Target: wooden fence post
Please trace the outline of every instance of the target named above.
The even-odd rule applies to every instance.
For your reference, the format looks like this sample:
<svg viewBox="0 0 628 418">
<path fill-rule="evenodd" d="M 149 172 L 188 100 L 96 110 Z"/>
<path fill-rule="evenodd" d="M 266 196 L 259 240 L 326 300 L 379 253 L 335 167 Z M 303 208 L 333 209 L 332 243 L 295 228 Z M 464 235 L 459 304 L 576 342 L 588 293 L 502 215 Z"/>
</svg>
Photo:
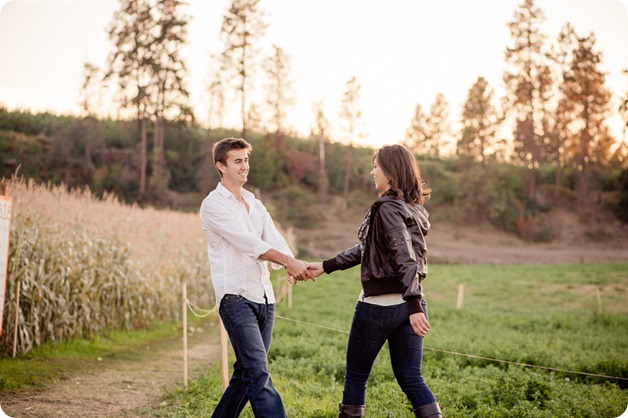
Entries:
<svg viewBox="0 0 628 418">
<path fill-rule="evenodd" d="M 183 333 L 183 352 L 184 374 L 184 389 L 186 393 L 188 390 L 188 366 L 187 327 L 187 285 L 186 280 L 183 280 L 182 287 L 182 311 Z"/>
<path fill-rule="evenodd" d="M 21 282 L 18 282 L 17 290 L 16 303 L 16 309 L 15 326 L 14 331 L 13 352 L 13 358 L 17 357 L 16 356 L 17 344 L 18 337 L 19 315 L 19 305 L 21 289 Z"/>
<path fill-rule="evenodd" d="M 458 292 L 457 299 L 456 309 L 459 310 L 461 309 L 463 305 L 464 293 L 464 286 L 463 284 L 459 284 L 458 288 Z"/>
<path fill-rule="evenodd" d="M 221 353 L 222 377 L 222 384 L 223 392 L 225 391 L 228 385 L 229 379 L 228 373 L 229 369 L 228 360 L 228 348 L 227 344 L 228 336 L 222 320 L 220 320 L 220 331 Z"/>
</svg>

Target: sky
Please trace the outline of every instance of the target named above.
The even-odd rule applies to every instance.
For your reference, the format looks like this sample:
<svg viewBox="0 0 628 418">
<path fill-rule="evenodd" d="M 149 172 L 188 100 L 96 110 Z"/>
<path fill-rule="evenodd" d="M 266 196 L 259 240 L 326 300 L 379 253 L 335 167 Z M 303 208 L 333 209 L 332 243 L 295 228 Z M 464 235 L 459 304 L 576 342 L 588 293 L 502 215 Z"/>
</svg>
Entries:
<svg viewBox="0 0 628 418">
<path fill-rule="evenodd" d="M 507 26 L 521 0 L 260 0 L 269 26 L 262 43 L 267 52 L 275 44 L 290 56 L 295 104 L 289 111 L 288 122 L 300 135 L 308 135 L 314 120 L 313 104 L 321 100 L 332 128 L 332 140 L 342 140 L 340 112 L 342 97 L 349 79 L 354 75 L 361 86 L 360 108 L 363 114 L 364 144 L 374 146 L 401 141 L 418 104 L 427 110 L 438 93 L 443 93 L 450 107 L 450 120 L 457 119 L 469 89 L 479 76 L 486 78 L 497 99 L 504 94 L 502 75 L 505 69 L 504 52 L 511 42 Z M 105 30 L 118 6 L 118 0 L 0 0 L 0 104 L 12 109 L 48 110 L 57 113 L 77 113 L 83 63 L 87 61 L 103 67 L 111 47 Z M 614 96 L 614 109 L 619 105 L 618 97 L 628 89 L 628 76 L 622 74 L 622 69 L 628 69 L 628 0 L 535 0 L 546 16 L 542 31 L 553 41 L 565 23 L 570 22 L 580 36 L 594 31 L 603 55 L 602 69 L 607 73 L 607 84 Z M 231 0 L 188 0 L 186 11 L 191 17 L 187 47 L 183 51 L 190 73 L 188 85 L 197 118 L 203 124 L 207 119 L 207 85 L 211 54 L 220 52 L 223 46 L 219 37 L 220 24 Z M 239 129 L 237 103 L 235 99 L 225 125 Z M 610 125 L 617 136 L 621 131 L 616 117 Z M 115 105 L 104 101 L 102 113 L 113 111 Z"/>
</svg>

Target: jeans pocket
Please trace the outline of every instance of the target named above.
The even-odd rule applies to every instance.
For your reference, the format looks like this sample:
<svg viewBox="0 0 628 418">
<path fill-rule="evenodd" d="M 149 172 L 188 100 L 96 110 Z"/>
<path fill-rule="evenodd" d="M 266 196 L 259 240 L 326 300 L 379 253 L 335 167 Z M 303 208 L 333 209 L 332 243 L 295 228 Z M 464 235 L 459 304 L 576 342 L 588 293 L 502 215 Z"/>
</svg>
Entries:
<svg viewBox="0 0 628 418">
<path fill-rule="evenodd" d="M 391 306 L 385 306 L 371 305 L 369 311 L 369 320 L 380 327 L 384 327 L 393 324 L 398 321 L 399 317 L 399 305 Z"/>
<path fill-rule="evenodd" d="M 231 294 L 225 294 L 222 299 L 220 305 L 221 310 L 224 307 L 232 305 L 238 303 L 243 297 L 239 295 Z"/>
</svg>

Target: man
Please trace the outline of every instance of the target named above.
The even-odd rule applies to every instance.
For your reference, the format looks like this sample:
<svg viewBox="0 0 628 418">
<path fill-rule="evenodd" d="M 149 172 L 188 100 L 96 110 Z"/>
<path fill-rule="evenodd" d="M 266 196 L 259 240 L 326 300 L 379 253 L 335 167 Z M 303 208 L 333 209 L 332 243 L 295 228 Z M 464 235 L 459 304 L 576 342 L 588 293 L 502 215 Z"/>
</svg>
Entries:
<svg viewBox="0 0 628 418">
<path fill-rule="evenodd" d="M 217 417 L 237 417 L 249 400 L 256 418 L 286 417 L 285 410 L 280 396 L 273 386 L 268 367 L 268 354 L 273 328 L 275 299 L 267 264 L 271 262 L 274 268 L 286 267 L 288 277 L 301 280 L 314 277 L 308 270 L 308 263 L 295 259 L 284 238 L 280 235 L 264 205 L 250 192 L 243 188 L 249 174 L 249 154 L 253 148 L 242 138 L 225 138 L 214 145 L 213 154 L 215 167 L 220 175 L 221 181 L 202 203 L 200 211 L 201 224 L 207 238 L 211 275 L 220 316 L 228 334 L 236 356 L 233 374 L 227 387 L 212 416 Z"/>
</svg>

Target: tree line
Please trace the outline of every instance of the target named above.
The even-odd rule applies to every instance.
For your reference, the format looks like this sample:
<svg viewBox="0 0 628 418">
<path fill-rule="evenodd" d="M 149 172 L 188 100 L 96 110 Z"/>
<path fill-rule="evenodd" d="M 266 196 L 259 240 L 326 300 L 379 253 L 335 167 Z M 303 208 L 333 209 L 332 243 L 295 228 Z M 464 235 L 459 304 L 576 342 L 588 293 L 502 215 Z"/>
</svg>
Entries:
<svg viewBox="0 0 628 418">
<path fill-rule="evenodd" d="M 211 76 L 207 88 L 209 126 L 202 127 L 195 119 L 186 83 L 188 70 L 180 52 L 186 42 L 189 17 L 182 13 L 184 2 L 177 0 L 121 0 L 107 30 L 112 48 L 104 69 L 85 62 L 80 101 L 83 113 L 80 117 L 63 117 L 0 109 L 0 134 L 11 138 L 3 152 L 3 175 L 8 175 L 18 162 L 38 160 L 40 169 L 23 164 L 22 172 L 45 178 L 44 173 L 69 184 L 86 184 L 98 191 L 113 190 L 127 200 L 157 202 L 171 191 L 183 193 L 195 190 L 205 192 L 214 180 L 209 145 L 223 135 L 241 136 L 255 143 L 258 161 L 263 161 L 263 174 L 257 171 L 259 185 L 304 185 L 324 202 L 330 193 L 342 196 L 345 204 L 356 185 L 369 184 L 363 165 L 370 152 L 360 144 L 364 136 L 364 118 L 360 108 L 361 84 L 354 75 L 347 82 L 341 105 L 342 138 L 330 138 L 330 125 L 322 102 L 313 105 L 313 121 L 309 138 L 299 140 L 286 121 L 295 97 L 290 72 L 290 56 L 277 44 L 268 52 L 261 50 L 260 43 L 269 25 L 259 0 L 233 0 L 224 14 L 220 34 L 223 49 L 210 57 Z M 402 142 L 431 165 L 440 160 L 445 170 L 466 171 L 467 186 L 450 194 L 451 201 L 476 201 L 464 216 L 480 220 L 495 220 L 488 195 L 495 193 L 496 167 L 513 166 L 524 188 L 519 192 L 516 186 L 511 192 L 521 201 L 524 221 L 550 200 L 553 207 L 575 204 L 583 217 L 590 216 L 601 190 L 621 190 L 621 174 L 627 166 L 628 89 L 623 95 L 618 111 L 624 122 L 623 138 L 613 138 L 607 125 L 612 109 L 611 94 L 605 84 L 601 51 L 597 51 L 595 34 L 579 35 L 568 22 L 551 44 L 542 32 L 543 13 L 532 0 L 523 0 L 508 25 L 512 40 L 504 52 L 506 96 L 498 100 L 485 77 L 478 77 L 468 91 L 462 110 L 454 122 L 445 96 L 439 93 L 427 111 L 419 103 Z M 242 130 L 237 132 L 223 130 L 223 120 L 230 91 L 238 98 Z M 112 92 L 117 111 L 115 119 L 97 114 L 106 91 Z M 265 90 L 254 95 L 252 79 Z M 446 180 L 448 176 L 439 171 L 434 176 Z M 346 145 L 335 144 L 331 139 L 342 139 Z M 628 205 L 616 203 L 620 213 Z"/>
</svg>

